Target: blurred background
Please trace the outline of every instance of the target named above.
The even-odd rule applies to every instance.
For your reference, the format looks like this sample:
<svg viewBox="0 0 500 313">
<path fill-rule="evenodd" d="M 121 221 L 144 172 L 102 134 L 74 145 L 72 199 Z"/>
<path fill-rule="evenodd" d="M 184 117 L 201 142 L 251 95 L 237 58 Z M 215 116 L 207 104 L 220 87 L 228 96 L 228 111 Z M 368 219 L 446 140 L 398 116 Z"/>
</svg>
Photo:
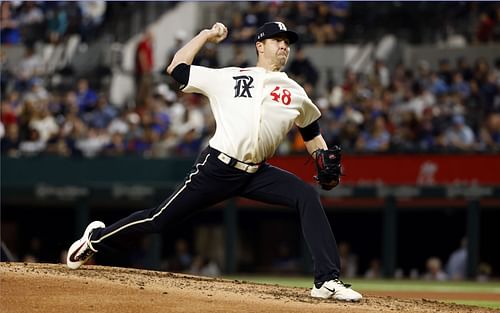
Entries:
<svg viewBox="0 0 500 313">
<path fill-rule="evenodd" d="M 178 92 L 178 85 L 162 71 L 180 46 L 204 28 L 219 20 L 229 27 L 228 39 L 219 45 L 206 45 L 193 63 L 210 67 L 253 66 L 256 60 L 253 38 L 256 27 L 268 21 L 281 21 L 300 34 L 300 42 L 294 46 L 285 72 L 300 83 L 322 112 L 321 131 L 329 145 L 339 144 L 343 147 L 345 176 L 341 186 L 330 192 L 319 191 L 342 255 L 343 278 L 402 278 L 436 280 L 488 280 L 500 278 L 500 240 L 500 4 L 493 2 L 395 2 L 371 3 L 340 1 L 326 2 L 83 2 L 1 1 L 1 260 L 64 263 L 66 250 L 91 220 L 101 220 L 108 224 L 139 209 L 156 206 L 182 181 L 199 151 L 205 147 L 215 127 L 206 97 Z M 312 273 L 311 258 L 301 235 L 298 215 L 290 209 L 235 198 L 215 206 L 164 232 L 127 242 L 124 251 L 97 255 L 93 263 L 181 272 L 211 276 L 240 273 L 301 275 Z M 292 171 L 313 185 L 314 170 L 299 134 L 293 129 L 270 162 Z"/>
</svg>

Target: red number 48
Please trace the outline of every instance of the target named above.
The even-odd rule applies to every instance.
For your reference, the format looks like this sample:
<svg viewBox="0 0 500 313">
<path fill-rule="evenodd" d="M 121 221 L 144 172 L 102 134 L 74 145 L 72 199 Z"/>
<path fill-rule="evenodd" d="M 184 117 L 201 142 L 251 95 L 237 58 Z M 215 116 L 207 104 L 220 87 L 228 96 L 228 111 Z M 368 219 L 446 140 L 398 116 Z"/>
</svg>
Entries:
<svg viewBox="0 0 500 313">
<path fill-rule="evenodd" d="M 279 102 L 280 98 L 283 104 L 288 105 L 291 103 L 291 94 L 289 90 L 287 89 L 283 89 L 281 94 L 279 93 L 280 87 L 278 86 L 277 85 L 271 93 L 270 92 L 271 97 L 272 95 L 273 101 Z"/>
</svg>

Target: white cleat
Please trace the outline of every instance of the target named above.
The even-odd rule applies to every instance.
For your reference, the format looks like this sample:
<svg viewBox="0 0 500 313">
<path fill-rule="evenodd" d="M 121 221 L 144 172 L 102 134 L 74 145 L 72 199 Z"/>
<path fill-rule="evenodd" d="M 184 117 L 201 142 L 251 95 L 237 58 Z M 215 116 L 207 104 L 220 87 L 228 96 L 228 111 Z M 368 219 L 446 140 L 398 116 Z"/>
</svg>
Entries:
<svg viewBox="0 0 500 313">
<path fill-rule="evenodd" d="M 68 251 L 67 258 L 67 266 L 71 269 L 77 269 L 87 261 L 93 254 L 97 252 L 91 245 L 89 241 L 91 233 L 94 229 L 99 228 L 105 228 L 105 223 L 98 221 L 94 221 L 88 225 L 82 237 L 78 240 L 74 242 L 71 246 Z"/>
<path fill-rule="evenodd" d="M 347 301 L 356 302 L 362 300 L 362 295 L 359 293 L 351 289 L 349 285 L 344 283 L 338 279 L 325 281 L 319 289 L 315 285 L 311 291 L 311 296 L 315 298 L 319 298 L 326 299 L 331 298 L 342 301 Z"/>
</svg>

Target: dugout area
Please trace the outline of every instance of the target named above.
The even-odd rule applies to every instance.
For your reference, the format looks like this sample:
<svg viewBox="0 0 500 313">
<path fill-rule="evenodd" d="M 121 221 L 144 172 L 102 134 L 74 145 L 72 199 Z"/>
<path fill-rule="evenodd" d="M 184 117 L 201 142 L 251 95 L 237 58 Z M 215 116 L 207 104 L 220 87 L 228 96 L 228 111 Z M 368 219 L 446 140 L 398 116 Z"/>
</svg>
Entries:
<svg viewBox="0 0 500 313">
<path fill-rule="evenodd" d="M 381 263 L 381 277 L 409 277 L 411 273 L 423 274 L 427 257 L 438 257 L 444 265 L 451 253 L 458 248 L 462 237 L 468 237 L 468 274 L 470 279 L 485 274 L 490 277 L 500 277 L 500 257 L 497 252 L 497 243 L 500 233 L 497 223 L 500 219 L 500 188 L 496 186 L 439 185 L 422 187 L 398 185 L 353 185 L 352 176 L 332 192 L 319 191 L 339 246 L 346 244 L 357 260 L 357 268 L 349 275 L 362 277 L 374 258 Z M 5 157 L 2 161 L 1 203 L 2 207 L 1 232 L 2 240 L 18 259 L 22 260 L 28 254 L 36 254 L 37 261 L 59 263 L 64 252 L 91 220 L 101 220 L 108 224 L 135 211 L 155 206 L 170 194 L 188 171 L 193 159 L 156 159 L 146 160 L 138 158 L 102 159 L 63 159 L 57 158 L 13 159 Z M 246 273 L 258 273 L 309 274 L 312 267 L 310 256 L 301 234 L 298 216 L 293 210 L 238 198 L 221 203 L 194 216 L 172 229 L 164 229 L 162 233 L 124 243 L 124 251 L 98 254 L 95 261 L 100 264 L 171 270 L 171 266 L 165 268 L 165 261 L 175 255 L 179 240 L 183 240 L 191 257 L 198 256 L 215 262 L 223 274 Z M 310 178 L 312 170 L 303 167 L 304 157 L 295 157 L 295 163 L 303 165 L 298 174 Z M 357 158 L 347 158 L 349 168 L 355 168 Z M 480 264 L 482 269 L 488 266 L 490 273 L 480 273 Z M 285 165 L 292 162 L 280 160 Z M 182 272 L 186 268 L 174 268 Z"/>
<path fill-rule="evenodd" d="M 357 259 L 356 277 L 363 277 L 373 259 L 381 260 L 383 277 L 393 277 L 398 274 L 405 278 L 416 271 L 420 274 L 424 273 L 426 259 L 432 256 L 438 257 L 444 264 L 463 236 L 469 234 L 477 244 L 472 247 L 475 257 L 472 278 L 479 274 L 479 264 L 490 264 L 492 271 L 489 277 L 498 277 L 500 269 L 494 266 L 500 262 L 496 247 L 500 233 L 496 221 L 500 220 L 500 212 L 492 200 L 472 201 L 457 199 L 450 201 L 422 199 L 412 201 L 392 199 L 386 201 L 368 198 L 364 202 L 354 199 L 324 201 L 327 214 L 339 246 L 348 244 L 350 251 Z M 162 262 L 175 255 L 176 241 L 186 240 L 191 256 L 200 255 L 214 260 L 225 274 L 245 273 L 258 274 L 309 274 L 312 270 L 311 260 L 301 234 L 298 215 L 292 210 L 241 199 L 235 199 L 196 214 L 173 229 L 125 243 L 123 252 L 115 251 L 96 255 L 96 264 L 157 269 L 162 269 Z M 38 200 L 27 197 L 19 198 L 2 197 L 2 240 L 17 257 L 21 258 L 32 252 L 33 239 L 37 238 L 41 247 L 37 256 L 40 262 L 59 263 L 63 252 L 73 240 L 79 236 L 87 221 L 98 219 L 110 223 L 137 210 L 153 205 L 155 200 L 115 201 L 93 201 L 75 204 L 66 200 Z"/>
</svg>

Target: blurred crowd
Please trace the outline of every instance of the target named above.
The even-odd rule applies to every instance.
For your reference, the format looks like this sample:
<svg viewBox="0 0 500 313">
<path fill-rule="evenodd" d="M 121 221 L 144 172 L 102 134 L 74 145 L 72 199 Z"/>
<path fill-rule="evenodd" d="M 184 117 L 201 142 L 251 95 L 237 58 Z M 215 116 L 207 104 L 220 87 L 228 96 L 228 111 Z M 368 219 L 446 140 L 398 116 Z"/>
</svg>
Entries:
<svg viewBox="0 0 500 313">
<path fill-rule="evenodd" d="M 92 7 L 92 2 L 22 2 L 16 7 L 14 2 L 3 1 L 2 5 L 2 44 L 23 42 L 25 53 L 20 62 L 11 65 L 2 51 L 1 58 L 1 153 L 12 157 L 43 155 L 96 157 L 130 155 L 159 158 L 174 156 L 195 156 L 205 145 L 216 127 L 206 98 L 199 95 L 181 93 L 171 78 L 153 72 L 152 58 L 154 39 L 147 30 L 136 48 L 136 97 L 124 105 L 112 104 L 107 89 L 99 82 L 83 76 L 73 80 L 63 80 L 64 88 L 54 88 L 54 77 L 47 69 L 47 64 L 32 44 L 34 33 L 29 30 L 37 27 L 36 38 L 50 41 L 63 37 L 66 32 L 82 32 L 90 35 L 88 28 L 101 22 L 106 7 Z M 421 60 L 416 68 L 407 68 L 401 63 L 390 69 L 383 60 L 373 60 L 373 66 L 366 71 L 356 72 L 349 68 L 345 68 L 342 80 L 336 81 L 328 74 L 326 89 L 318 85 L 320 72 L 306 54 L 307 49 L 297 45 L 285 71 L 301 85 L 322 111 L 321 126 L 323 135 L 329 145 L 340 144 L 346 152 L 355 153 L 404 152 L 491 152 L 500 151 L 500 58 L 492 64 L 481 58 L 470 60 L 465 57 L 440 60 L 438 68 L 433 68 L 426 60 Z M 247 42 L 256 25 L 270 18 L 282 18 L 305 37 L 305 42 L 332 42 L 342 31 L 344 18 L 349 10 L 348 2 L 312 2 L 274 2 L 266 6 L 259 2 L 245 4 L 245 13 L 232 15 L 231 42 Z M 207 45 L 194 60 L 194 64 L 213 67 L 230 66 L 252 66 L 240 47 L 234 44 L 233 58 L 225 65 L 219 59 L 216 45 Z M 298 130 L 294 127 L 276 153 L 284 155 L 306 152 Z M 187 35 L 178 33 L 176 45 L 167 57 L 167 63 L 172 54 L 187 39 Z M 51 18 L 58 20 L 63 27 L 59 35 L 53 35 Z M 94 18 L 92 23 L 87 22 L 85 6 Z M 73 21 L 71 14 L 81 17 Z"/>
<path fill-rule="evenodd" d="M 349 69 L 345 70 L 343 81 L 338 83 L 331 81 L 328 94 L 316 96 L 316 101 L 323 113 L 321 121 L 323 135 L 329 144 L 341 144 L 346 151 L 390 152 L 445 152 L 468 151 L 499 151 L 500 144 L 500 58 L 493 66 L 480 57 L 471 64 L 466 58 L 459 58 L 454 65 L 448 58 L 441 60 L 438 69 L 432 69 L 426 61 L 422 60 L 416 69 L 409 69 L 400 64 L 390 71 L 381 60 L 375 60 L 371 69 L 365 73 L 355 73 Z M 314 94 L 313 88 L 310 94 Z"/>
<path fill-rule="evenodd" d="M 188 95 L 177 98 L 174 92 L 170 91 L 166 85 L 159 85 L 154 94 L 147 97 L 144 103 L 134 108 L 121 109 L 111 104 L 106 94 L 93 90 L 86 79 L 79 79 L 74 89 L 63 93 L 52 92 L 45 89 L 41 79 L 33 78 L 28 84 L 28 88 L 26 92 L 13 91 L 6 93 L 1 102 L 2 114 L 2 126 L 5 130 L 1 140 L 2 153 L 11 156 L 55 155 L 60 156 L 83 156 L 87 157 L 133 155 L 148 157 L 164 157 L 172 155 L 192 156 L 198 152 L 205 138 L 208 125 L 204 111 L 207 107 L 201 105 L 202 101 L 201 97 Z"/>
<path fill-rule="evenodd" d="M 368 73 L 358 73 L 346 68 L 342 82 L 329 81 L 327 92 L 319 92 L 315 85 L 317 69 L 300 51 L 290 63 L 287 72 L 303 85 L 322 112 L 322 133 L 329 145 L 340 144 L 347 152 L 445 152 L 468 151 L 492 152 L 500 150 L 500 60 L 490 65 L 483 59 L 474 60 L 470 63 L 464 58 L 457 59 L 455 65 L 449 60 L 442 60 L 438 69 L 433 69 L 423 60 L 415 70 L 399 65 L 391 71 L 378 59 Z M 155 85 L 132 107 L 119 107 L 111 103 L 105 91 L 94 89 L 86 78 L 80 78 L 70 90 L 51 90 L 47 88 L 36 57 L 28 51 L 23 61 L 6 76 L 11 77 L 2 89 L 0 134 L 2 154 L 13 156 L 51 155 L 92 157 L 103 156 L 136 155 L 146 157 L 193 156 L 199 152 L 216 128 L 206 97 L 174 91 L 176 87 L 170 86 L 168 79 Z M 283 155 L 305 152 L 304 145 L 295 127 L 277 151 Z M 206 62 L 201 58 L 195 62 Z"/>
<path fill-rule="evenodd" d="M 467 239 L 462 237 L 460 244 L 457 248 L 450 252 L 448 256 L 444 258 L 445 263 L 443 263 L 442 258 L 433 255 L 425 259 L 424 264 L 418 267 L 412 268 L 405 272 L 402 268 L 396 268 L 394 272 L 394 278 L 399 279 L 419 279 L 431 281 L 459 281 L 468 279 L 468 262 Z M 350 278 L 363 277 L 367 279 L 380 279 L 384 277 L 382 260 L 378 258 L 372 258 L 369 263 L 367 268 L 363 273 L 358 270 L 359 260 L 358 255 L 352 251 L 349 243 L 345 242 L 339 242 L 339 252 L 342 265 L 341 277 Z M 481 261 L 475 270 L 475 280 L 484 282 L 491 279 L 493 268 L 488 262 Z"/>
<path fill-rule="evenodd" d="M 227 42 L 242 43 L 251 43 L 256 29 L 265 22 L 275 20 L 282 21 L 291 29 L 297 30 L 301 42 L 305 44 L 326 45 L 334 43 L 357 43 L 376 40 L 385 34 L 394 34 L 408 42 L 419 44 L 426 43 L 448 43 L 454 45 L 462 45 L 466 43 L 483 43 L 500 41 L 500 4 L 491 2 L 461 2 L 450 5 L 450 3 L 434 3 L 418 2 L 401 4 L 397 2 L 376 3 L 341 1 L 249 1 L 224 4 L 224 20 L 231 30 Z M 232 6 L 230 10 L 226 8 Z"/>
<path fill-rule="evenodd" d="M 349 13 L 349 1 L 315 2 L 304 1 L 292 2 L 271 2 L 254 1 L 250 2 L 234 4 L 239 6 L 238 10 L 234 10 L 230 16 L 227 24 L 231 31 L 227 42 L 240 43 L 249 43 L 253 42 L 255 32 L 258 27 L 266 22 L 276 20 L 283 21 L 290 29 L 294 29 L 298 34 L 302 43 L 330 44 L 336 41 L 344 32 L 345 26 L 345 20 Z"/>
<path fill-rule="evenodd" d="M 92 40 L 96 35 L 98 29 L 105 17 L 106 7 L 106 1 L 1 1 L 1 44 L 23 44 L 30 46 L 41 40 L 45 42 L 56 43 L 60 42 L 65 39 L 68 35 L 75 34 L 79 34 L 84 41 Z"/>
</svg>

